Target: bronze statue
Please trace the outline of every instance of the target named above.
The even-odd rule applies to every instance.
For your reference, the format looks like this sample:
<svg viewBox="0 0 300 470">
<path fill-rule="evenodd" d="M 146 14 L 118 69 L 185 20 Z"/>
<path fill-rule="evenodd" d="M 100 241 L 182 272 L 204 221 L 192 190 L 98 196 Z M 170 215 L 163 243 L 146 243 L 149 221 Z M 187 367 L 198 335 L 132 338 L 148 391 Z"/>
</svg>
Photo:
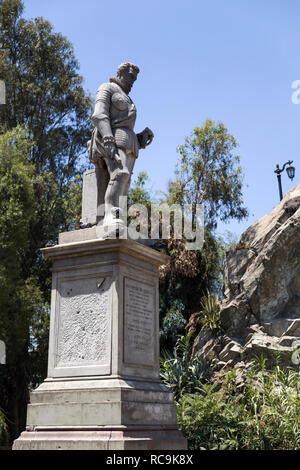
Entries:
<svg viewBox="0 0 300 470">
<path fill-rule="evenodd" d="M 98 169 L 99 178 L 105 186 L 104 193 L 105 214 L 103 225 L 110 225 L 119 220 L 121 210 L 119 200 L 120 196 L 127 196 L 131 176 L 136 158 L 138 157 L 139 149 L 144 148 L 152 142 L 154 136 L 151 130 L 147 127 L 141 133 L 135 134 L 134 129 L 136 118 L 136 107 L 128 95 L 140 69 L 132 63 L 126 62 L 118 67 L 117 76 L 110 79 L 110 83 L 102 83 L 97 92 L 95 107 L 92 119 L 95 126 L 91 140 L 88 144 L 89 150 L 89 157 Z"/>
</svg>

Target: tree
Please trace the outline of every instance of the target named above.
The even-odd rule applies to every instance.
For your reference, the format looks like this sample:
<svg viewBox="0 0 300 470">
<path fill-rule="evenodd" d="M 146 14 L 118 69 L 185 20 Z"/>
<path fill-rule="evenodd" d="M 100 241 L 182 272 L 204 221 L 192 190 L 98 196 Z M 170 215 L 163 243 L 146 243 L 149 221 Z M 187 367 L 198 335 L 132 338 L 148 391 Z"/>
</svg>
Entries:
<svg viewBox="0 0 300 470">
<path fill-rule="evenodd" d="M 2 106 L 0 110 L 0 123 L 8 128 L 13 128 L 18 125 L 25 125 L 31 133 L 35 144 L 31 148 L 30 161 L 35 164 L 38 174 L 45 170 L 52 172 L 61 182 L 72 177 L 90 134 L 91 125 L 90 120 L 91 100 L 82 87 L 83 78 L 78 73 L 79 66 L 74 56 L 73 48 L 70 42 L 59 33 L 54 33 L 50 23 L 41 17 L 29 22 L 21 18 L 23 7 L 21 0 L 0 0 L 0 42 L 1 46 L 0 61 L 0 75 L 6 84 L 6 106 Z"/>
<path fill-rule="evenodd" d="M 30 225 L 36 214 L 36 207 L 34 197 L 34 167 L 28 163 L 31 144 L 28 134 L 24 129 L 17 128 L 0 135 L 0 274 L 0 338 L 5 342 L 7 351 L 7 364 L 2 366 L 0 378 L 0 405 L 8 415 L 11 431 L 19 421 L 21 415 L 25 416 L 22 405 L 27 399 L 27 389 L 22 371 L 26 370 L 28 356 L 25 352 L 28 346 L 32 311 L 36 309 L 40 303 L 42 297 L 36 278 L 26 274 L 25 260 L 24 256 L 30 244 Z"/>
<path fill-rule="evenodd" d="M 15 273 L 18 281 L 15 285 L 13 294 L 9 294 L 10 303 L 1 303 L 1 326 L 6 332 L 11 329 L 8 348 L 12 348 L 15 342 L 18 346 L 8 357 L 8 364 L 0 370 L 1 382 L 6 386 L 0 388 L 0 404 L 9 417 L 11 439 L 16 438 L 25 426 L 28 386 L 37 384 L 45 378 L 46 370 L 51 275 L 49 262 L 42 258 L 40 251 L 50 240 L 55 241 L 60 231 L 67 230 L 70 225 L 79 221 L 80 211 L 81 174 L 83 167 L 82 158 L 92 129 L 90 121 L 91 99 L 82 86 L 83 80 L 78 72 L 79 66 L 75 58 L 73 48 L 69 41 L 60 34 L 54 32 L 50 23 L 42 18 L 28 21 L 22 18 L 23 5 L 21 0 L 0 0 L 0 76 L 6 83 L 6 104 L 0 107 L 0 134 L 7 139 L 8 133 L 20 125 L 25 126 L 28 144 L 22 164 L 30 174 L 31 197 L 23 201 L 27 203 L 28 216 L 20 216 L 28 235 L 21 236 L 19 249 L 16 241 L 11 250 L 4 255 L 20 266 Z M 1 227 L 12 241 L 23 231 L 15 229 L 14 223 L 19 223 L 19 213 L 12 202 L 10 223 Z M 14 284 L 14 278 L 7 275 L 2 279 L 5 293 L 11 292 L 9 286 Z M 15 142 L 11 141 L 4 157 L 10 161 Z M 19 187 L 11 179 L 11 189 L 16 195 Z M 5 271 L 6 261 L 0 258 L 0 272 Z M 4 167 L 0 167 L 0 181 L 4 179 Z M 23 180 L 21 187 L 26 186 Z"/>
<path fill-rule="evenodd" d="M 150 192 L 146 188 L 146 182 L 148 181 L 148 177 L 147 172 L 143 171 L 138 174 L 136 179 L 133 184 L 129 189 L 128 194 L 128 199 L 127 201 L 128 207 L 135 204 L 142 204 L 148 207 L 151 205 L 151 196 Z"/>
<path fill-rule="evenodd" d="M 167 321 L 164 316 L 176 310 L 178 302 L 183 305 L 182 313 L 187 321 L 194 312 L 199 311 L 201 298 L 205 295 L 208 290 L 221 296 L 223 280 L 222 274 L 225 257 L 226 247 L 231 244 L 233 235 L 228 232 L 228 240 L 216 235 L 215 230 L 218 218 L 225 220 L 236 218 L 240 220 L 247 215 L 247 211 L 242 202 L 242 175 L 238 157 L 232 153 L 237 144 L 234 137 L 230 135 L 222 123 L 217 124 L 207 119 L 203 127 L 195 129 L 192 137 L 186 139 L 185 145 L 178 147 L 181 158 L 177 168 L 177 178 L 169 183 L 169 192 L 158 202 L 172 204 L 193 204 L 192 216 L 195 220 L 196 204 L 204 203 L 205 209 L 205 242 L 203 248 L 199 250 L 187 250 L 185 239 L 179 240 L 172 238 L 157 243 L 153 242 L 153 247 L 164 250 L 170 257 L 170 264 L 162 267 L 160 271 L 160 308 L 162 324 Z M 129 191 L 128 206 L 136 203 L 146 205 L 149 215 L 151 203 L 156 203 L 145 187 L 147 179 L 145 173 L 140 173 L 134 185 Z M 174 334 L 176 325 L 171 327 Z"/>
<path fill-rule="evenodd" d="M 216 290 L 216 281 L 220 275 L 220 254 L 217 241 L 211 231 L 205 227 L 205 242 L 203 247 L 199 250 L 187 250 L 184 240 L 171 239 L 165 242 L 166 248 L 166 252 L 170 257 L 170 264 L 161 269 L 160 284 L 160 309 L 162 317 L 167 311 L 172 310 L 173 306 L 178 300 L 182 302 L 184 306 L 183 313 L 184 318 L 188 320 L 191 314 L 199 310 L 199 306 L 200 300 L 207 290 L 212 291 Z"/>
<path fill-rule="evenodd" d="M 186 138 L 184 144 L 178 147 L 180 158 L 176 171 L 176 178 L 169 182 L 169 190 L 166 199 L 169 204 L 192 204 L 192 221 L 196 224 L 196 204 L 204 204 L 204 245 L 202 249 L 191 252 L 186 249 L 185 241 L 172 239 L 168 241 L 167 250 L 171 258 L 170 266 L 163 273 L 163 278 L 161 282 L 161 311 L 168 311 L 174 302 L 181 300 L 185 307 L 184 312 L 185 318 L 189 318 L 191 314 L 199 310 L 200 301 L 207 291 L 220 292 L 221 271 L 224 259 L 224 250 L 220 241 L 215 234 L 218 220 L 227 221 L 233 218 L 241 220 L 249 214 L 243 204 L 242 195 L 242 172 L 239 164 L 240 158 L 233 153 L 237 145 L 235 138 L 229 134 L 224 124 L 207 119 L 202 127 L 196 127 L 191 136 Z"/>
<path fill-rule="evenodd" d="M 184 144 L 178 147 L 181 158 L 177 168 L 177 178 L 169 183 L 169 199 L 170 203 L 193 204 L 192 216 L 194 221 L 196 210 L 196 204 L 203 204 L 205 211 L 205 225 L 214 229 L 217 225 L 217 220 L 226 221 L 233 218 L 240 220 L 248 216 L 248 210 L 243 206 L 242 193 L 242 172 L 240 164 L 240 157 L 233 153 L 237 145 L 235 138 L 229 134 L 224 124 L 207 119 L 202 127 L 196 127 L 191 136 L 186 138 Z"/>
<path fill-rule="evenodd" d="M 29 161 L 35 165 L 35 173 L 40 176 L 36 182 L 35 195 L 39 202 L 39 208 L 36 218 L 36 222 L 32 227 L 33 251 L 43 246 L 51 239 L 55 239 L 59 230 L 67 229 L 71 219 L 66 218 L 65 204 L 66 196 L 76 173 L 80 172 L 81 155 L 86 151 L 86 143 L 90 136 L 91 128 L 90 118 L 91 100 L 82 87 L 83 78 L 78 74 L 79 66 L 74 56 L 73 48 L 69 41 L 59 33 L 54 33 L 50 23 L 41 17 L 29 22 L 21 17 L 23 6 L 21 0 L 0 0 L 0 75 L 6 84 L 6 105 L 0 108 L 0 124 L 5 129 L 11 129 L 18 125 L 25 125 L 34 143 L 31 147 Z M 79 217 L 80 206 L 75 217 Z"/>
</svg>

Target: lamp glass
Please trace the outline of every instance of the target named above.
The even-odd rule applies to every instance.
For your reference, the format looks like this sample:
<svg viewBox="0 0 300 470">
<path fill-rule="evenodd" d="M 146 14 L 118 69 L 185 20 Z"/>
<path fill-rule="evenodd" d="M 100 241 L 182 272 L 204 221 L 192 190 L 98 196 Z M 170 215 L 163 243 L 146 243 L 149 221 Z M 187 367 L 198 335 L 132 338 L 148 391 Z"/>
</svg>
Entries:
<svg viewBox="0 0 300 470">
<path fill-rule="evenodd" d="M 289 166 L 286 170 L 289 178 L 290 178 L 292 181 L 295 175 L 295 168 L 293 166 Z"/>
</svg>

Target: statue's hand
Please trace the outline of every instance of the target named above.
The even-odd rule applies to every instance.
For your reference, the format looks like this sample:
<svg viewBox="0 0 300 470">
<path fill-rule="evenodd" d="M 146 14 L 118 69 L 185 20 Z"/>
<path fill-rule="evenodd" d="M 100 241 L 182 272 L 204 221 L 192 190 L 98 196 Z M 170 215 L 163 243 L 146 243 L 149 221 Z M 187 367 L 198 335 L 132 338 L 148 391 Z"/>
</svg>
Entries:
<svg viewBox="0 0 300 470">
<path fill-rule="evenodd" d="M 105 137 L 102 139 L 105 150 L 106 153 L 108 157 L 113 158 L 117 163 L 121 163 L 122 161 L 118 153 L 118 149 L 114 141 L 114 139 L 113 137 L 109 137 L 105 138 Z"/>
<path fill-rule="evenodd" d="M 154 135 L 152 131 L 147 126 L 141 133 L 137 134 L 137 135 L 139 142 L 141 148 L 145 148 L 146 146 L 150 145 L 154 137 Z"/>
<path fill-rule="evenodd" d="M 145 136 L 145 146 L 146 146 L 150 145 L 154 137 L 154 135 L 150 128 L 146 127 L 143 132 L 143 133 Z"/>
<path fill-rule="evenodd" d="M 116 161 L 118 164 L 121 163 L 121 159 L 118 153 L 116 145 L 112 142 L 110 142 L 105 144 L 105 150 L 108 156 Z"/>
<path fill-rule="evenodd" d="M 122 161 L 117 151 L 117 149 L 113 157 L 117 163 L 117 164 L 121 164 L 122 162 Z"/>
</svg>

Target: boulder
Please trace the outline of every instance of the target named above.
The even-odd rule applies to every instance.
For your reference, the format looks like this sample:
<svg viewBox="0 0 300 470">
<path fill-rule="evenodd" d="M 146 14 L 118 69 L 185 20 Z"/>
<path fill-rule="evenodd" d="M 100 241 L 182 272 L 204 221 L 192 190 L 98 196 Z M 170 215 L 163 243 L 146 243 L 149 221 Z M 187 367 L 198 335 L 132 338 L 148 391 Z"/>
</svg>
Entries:
<svg viewBox="0 0 300 470">
<path fill-rule="evenodd" d="M 214 351 L 219 360 L 223 362 L 229 360 L 240 361 L 253 359 L 253 355 L 264 355 L 270 358 L 277 351 L 288 363 L 296 343 L 300 338 L 300 183 L 288 192 L 278 206 L 269 214 L 260 219 L 247 229 L 241 236 L 237 244 L 232 246 L 227 253 L 224 274 L 224 298 L 222 302 L 220 312 L 224 346 L 220 353 L 210 345 L 210 355 Z M 195 341 L 195 351 L 207 350 L 201 333 Z M 202 346 L 197 348 L 199 341 Z"/>
</svg>

